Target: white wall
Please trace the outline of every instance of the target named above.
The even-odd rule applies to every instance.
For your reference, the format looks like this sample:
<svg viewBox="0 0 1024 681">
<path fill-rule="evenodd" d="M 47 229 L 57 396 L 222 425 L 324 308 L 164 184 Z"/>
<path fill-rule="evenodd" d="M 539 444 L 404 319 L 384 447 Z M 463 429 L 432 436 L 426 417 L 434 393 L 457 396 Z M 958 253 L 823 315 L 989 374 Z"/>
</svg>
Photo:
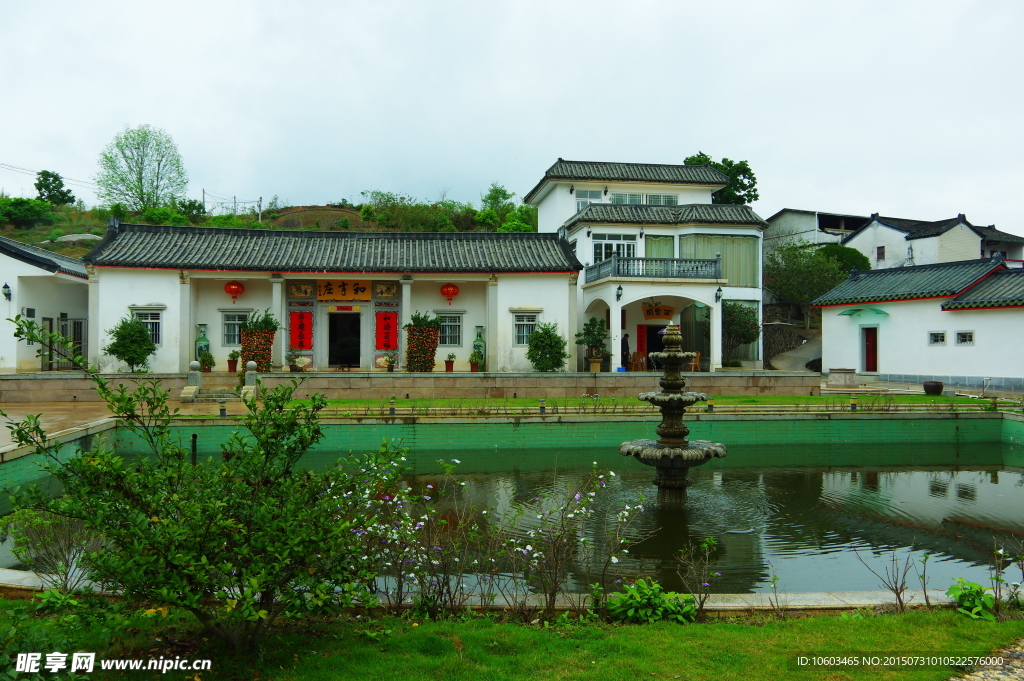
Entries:
<svg viewBox="0 0 1024 681">
<path fill-rule="evenodd" d="M 6 320 L 22 312 L 22 308 L 36 308 L 35 322 L 41 323 L 43 317 L 58 318 L 62 312 L 71 318 L 84 318 L 88 316 L 88 289 L 86 280 L 59 273 L 53 273 L 6 256 L 0 256 L 0 286 L 7 283 L 12 291 L 12 300 L 8 301 L 0 295 L 0 373 L 8 373 L 16 371 L 37 371 L 41 369 L 40 359 L 35 356 L 39 346 L 28 346 L 25 341 L 19 342 L 13 335 L 14 326 Z"/>
<path fill-rule="evenodd" d="M 210 351 L 215 360 L 214 371 L 226 371 L 228 354 L 233 350 L 241 350 L 240 345 L 224 346 L 224 312 L 262 312 L 272 306 L 271 286 L 268 275 L 259 274 L 231 277 L 229 273 L 196 273 L 191 274 L 191 289 L 192 311 L 189 319 L 181 318 L 184 326 L 181 332 L 182 341 L 187 344 L 187 356 L 189 361 L 195 359 L 195 342 L 198 337 L 198 324 L 207 323 L 206 337 L 210 342 Z M 230 294 L 224 292 L 224 286 L 231 281 L 236 281 L 244 285 L 244 291 L 233 304 Z M 276 311 L 270 310 L 282 324 L 282 329 L 278 333 L 279 337 L 285 333 L 283 316 Z M 187 364 L 177 371 L 187 371 Z"/>
<path fill-rule="evenodd" d="M 873 269 L 884 269 L 909 265 L 930 264 L 922 255 L 920 249 L 928 247 L 923 243 L 930 239 L 921 239 L 910 241 L 905 240 L 905 233 L 880 224 L 876 221 L 872 221 L 868 227 L 844 244 L 859 251 L 867 257 Z M 876 259 L 877 249 L 880 245 L 885 247 L 885 259 L 881 261 Z M 908 250 L 911 246 L 914 250 L 912 263 L 908 261 Z"/>
<path fill-rule="evenodd" d="M 975 232 L 965 225 L 960 224 L 937 236 L 939 262 L 952 262 L 970 259 L 981 258 L 981 239 Z"/>
<path fill-rule="evenodd" d="M 648 183 L 575 182 L 559 181 L 538 202 L 538 216 L 539 232 L 554 232 L 571 217 L 577 213 L 576 205 L 577 197 L 575 190 L 591 190 L 603 192 L 601 203 L 611 203 L 610 193 L 670 194 L 678 195 L 678 204 L 710 204 L 713 189 L 709 187 Z M 574 188 L 574 193 L 569 193 L 570 185 Z M 607 186 L 608 194 L 603 193 Z"/>
<path fill-rule="evenodd" d="M 411 312 L 427 313 L 428 315 L 457 313 L 462 310 L 462 344 L 458 346 L 439 346 L 435 356 L 436 360 L 435 371 L 444 371 L 444 360 L 450 352 L 456 355 L 455 371 L 470 371 L 469 360 L 476 334 L 475 326 L 485 326 L 483 338 L 486 343 L 490 343 L 492 333 L 488 328 L 486 303 L 487 283 L 485 275 L 476 275 L 474 280 L 460 278 L 473 275 L 454 275 L 455 278 L 422 280 L 420 275 L 414 275 L 414 281 L 411 292 Z M 459 287 L 459 294 L 454 297 L 450 305 L 447 300 L 440 292 L 441 287 L 449 282 Z M 405 335 L 404 330 L 401 335 L 403 357 L 405 352 L 404 341 Z"/>
<path fill-rule="evenodd" d="M 154 356 L 149 361 L 150 370 L 159 373 L 176 373 L 185 369 L 179 368 L 179 350 L 181 342 L 192 343 L 195 337 L 182 337 L 182 319 L 179 301 L 181 285 L 177 270 L 161 270 L 106 268 L 98 268 L 97 298 L 98 302 L 96 319 L 90 319 L 90 361 L 100 365 L 102 371 L 127 370 L 127 367 L 112 357 L 102 354 L 102 348 L 111 342 L 107 332 L 115 326 L 119 320 L 129 314 L 132 306 L 152 306 L 150 311 L 161 311 L 161 341 Z M 92 341 L 98 337 L 98 344 Z"/>
<path fill-rule="evenodd" d="M 514 345 L 515 336 L 514 332 L 515 314 L 510 308 L 543 308 L 538 314 L 538 322 L 557 324 L 559 334 L 567 340 L 567 352 L 573 354 L 574 335 L 577 331 L 570 317 L 570 296 L 575 295 L 574 286 L 570 286 L 568 274 L 498 274 L 495 328 L 487 329 L 485 339 L 496 360 L 496 366 L 487 367 L 488 371 L 511 372 L 532 372 L 532 365 L 526 358 L 527 347 Z M 573 371 L 572 360 L 567 360 L 566 370 Z M 491 343 L 496 343 L 496 347 L 490 347 Z"/>
<path fill-rule="evenodd" d="M 878 326 L 878 374 L 898 374 L 1000 377 L 1024 377 L 1024 356 L 1020 352 L 1020 340 L 1024 335 L 1024 312 L 1019 308 L 943 311 L 940 307 L 948 298 L 828 307 L 822 309 L 823 333 L 823 370 L 834 368 L 852 368 L 860 372 L 864 371 L 862 327 Z M 957 346 L 956 331 L 975 331 L 974 346 Z M 840 312 L 854 308 L 873 308 L 889 312 L 888 316 L 863 312 L 852 316 L 838 316 Z M 929 346 L 928 332 L 945 331 L 946 346 Z"/>
</svg>

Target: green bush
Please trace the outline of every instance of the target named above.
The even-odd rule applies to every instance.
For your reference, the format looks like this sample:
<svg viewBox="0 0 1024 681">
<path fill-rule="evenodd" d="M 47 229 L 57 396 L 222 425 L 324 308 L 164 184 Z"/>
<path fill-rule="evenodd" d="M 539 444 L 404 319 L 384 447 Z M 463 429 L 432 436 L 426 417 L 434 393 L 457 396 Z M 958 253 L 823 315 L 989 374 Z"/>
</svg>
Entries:
<svg viewBox="0 0 1024 681">
<path fill-rule="evenodd" d="M 571 356 L 564 351 L 568 342 L 557 332 L 557 323 L 538 323 L 529 338 L 526 356 L 533 366 L 534 370 L 540 372 L 560 371 L 565 367 L 565 361 Z"/>
<path fill-rule="evenodd" d="M 956 583 L 945 592 L 955 600 L 958 612 L 973 619 L 984 619 L 990 621 L 995 621 L 995 597 L 989 590 L 978 584 L 970 582 L 962 578 L 956 578 Z"/>
<path fill-rule="evenodd" d="M 47 224 L 52 223 L 54 216 L 51 205 L 47 201 L 19 198 L 0 198 L 0 222 L 7 222 L 19 228 L 29 228 L 38 223 Z"/>
<path fill-rule="evenodd" d="M 623 592 L 611 595 L 608 599 L 608 612 L 610 620 L 641 624 L 648 624 L 663 620 L 673 621 L 683 624 L 695 622 L 697 613 L 696 600 L 691 596 L 685 596 L 672 592 L 665 592 L 657 581 L 640 578 L 631 584 L 627 584 Z"/>
<path fill-rule="evenodd" d="M 148 358 L 156 352 L 156 346 L 153 341 L 149 330 L 135 315 L 130 315 L 121 319 L 115 327 L 107 331 L 113 342 L 103 348 L 103 352 L 129 365 L 130 371 L 134 372 L 139 368 L 148 368 Z"/>
</svg>

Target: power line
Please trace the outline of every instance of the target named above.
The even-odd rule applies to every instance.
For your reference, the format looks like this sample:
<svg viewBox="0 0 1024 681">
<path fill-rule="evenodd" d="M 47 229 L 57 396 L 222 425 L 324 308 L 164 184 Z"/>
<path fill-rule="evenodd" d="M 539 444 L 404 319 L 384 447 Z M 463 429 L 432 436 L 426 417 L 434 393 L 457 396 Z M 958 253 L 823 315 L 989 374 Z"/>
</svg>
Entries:
<svg viewBox="0 0 1024 681">
<path fill-rule="evenodd" d="M 23 174 L 37 176 L 39 171 L 29 169 L 1 162 L 0 163 L 0 168 Z M 84 180 L 79 180 L 72 178 L 61 176 L 61 179 L 66 183 L 80 186 L 89 189 L 98 189 L 98 185 L 93 182 Z"/>
</svg>

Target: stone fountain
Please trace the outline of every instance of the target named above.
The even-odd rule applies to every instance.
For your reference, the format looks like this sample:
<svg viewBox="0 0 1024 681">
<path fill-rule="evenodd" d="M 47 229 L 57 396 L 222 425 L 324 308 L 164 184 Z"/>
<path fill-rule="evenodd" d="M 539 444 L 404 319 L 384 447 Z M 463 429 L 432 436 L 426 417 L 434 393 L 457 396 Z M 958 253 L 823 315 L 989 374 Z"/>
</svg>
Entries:
<svg viewBox="0 0 1024 681">
<path fill-rule="evenodd" d="M 692 482 L 687 476 L 688 469 L 706 463 L 713 457 L 726 457 L 726 448 L 724 444 L 701 440 L 686 440 L 689 430 L 683 421 L 685 410 L 696 402 L 706 400 L 706 394 L 682 391 L 686 381 L 681 374 L 682 365 L 697 355 L 680 351 L 682 339 L 678 326 L 669 324 L 663 338 L 664 352 L 649 354 L 664 366 L 664 373 L 660 380 L 661 392 L 640 393 L 639 399 L 658 407 L 662 414 L 662 423 L 656 428 L 659 440 L 641 439 L 624 442 L 620 447 L 620 455 L 632 456 L 643 464 L 655 467 L 656 475 L 653 482 L 659 488 L 658 501 L 686 501 L 686 487 Z"/>
</svg>

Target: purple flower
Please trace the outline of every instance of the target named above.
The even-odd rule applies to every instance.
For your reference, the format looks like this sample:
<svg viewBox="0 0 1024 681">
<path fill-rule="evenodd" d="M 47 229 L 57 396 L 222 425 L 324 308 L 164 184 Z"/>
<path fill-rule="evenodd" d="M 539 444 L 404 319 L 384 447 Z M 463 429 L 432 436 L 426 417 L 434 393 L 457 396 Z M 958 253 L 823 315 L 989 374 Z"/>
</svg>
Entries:
<svg viewBox="0 0 1024 681">
<path fill-rule="evenodd" d="M 711 586 L 710 583 L 703 583 L 702 586 L 705 587 L 709 587 Z"/>
<path fill-rule="evenodd" d="M 718 577 L 721 577 L 722 575 L 723 574 L 717 572 L 713 574 Z"/>
</svg>

